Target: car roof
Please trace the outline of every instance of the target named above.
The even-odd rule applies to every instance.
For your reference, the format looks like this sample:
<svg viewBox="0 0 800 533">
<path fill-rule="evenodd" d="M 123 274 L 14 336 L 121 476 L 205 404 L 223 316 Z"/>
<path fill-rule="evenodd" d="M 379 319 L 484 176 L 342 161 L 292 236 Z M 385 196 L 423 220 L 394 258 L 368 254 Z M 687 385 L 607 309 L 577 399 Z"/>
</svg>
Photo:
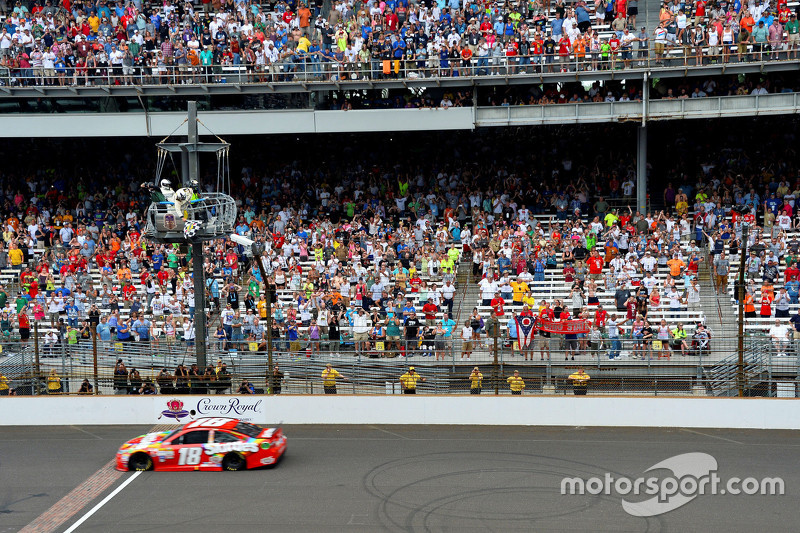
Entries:
<svg viewBox="0 0 800 533">
<path fill-rule="evenodd" d="M 232 418 L 216 417 L 210 417 L 208 418 L 200 418 L 186 424 L 182 429 L 234 429 L 240 422 L 240 420 Z"/>
</svg>

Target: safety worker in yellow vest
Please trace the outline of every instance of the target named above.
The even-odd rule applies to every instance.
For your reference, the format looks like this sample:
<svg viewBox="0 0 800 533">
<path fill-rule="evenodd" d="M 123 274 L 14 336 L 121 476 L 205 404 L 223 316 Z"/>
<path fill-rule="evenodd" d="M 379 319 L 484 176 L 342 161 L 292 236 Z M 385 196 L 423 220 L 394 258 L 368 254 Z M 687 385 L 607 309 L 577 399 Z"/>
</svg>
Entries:
<svg viewBox="0 0 800 533">
<path fill-rule="evenodd" d="M 401 386 L 404 394 L 416 394 L 417 384 L 418 381 L 426 382 L 426 378 L 422 377 L 415 371 L 415 367 L 411 366 L 407 372 L 400 376 L 400 380 Z"/>
<path fill-rule="evenodd" d="M 507 378 L 507 381 L 509 385 L 512 395 L 521 395 L 523 390 L 525 387 L 525 383 L 522 377 L 520 377 L 518 370 L 514 370 L 513 375 Z"/>
<path fill-rule="evenodd" d="M 573 373 L 567 378 L 572 382 L 574 395 L 587 395 L 588 381 L 590 380 L 590 376 L 586 373 L 582 367 L 578 369 L 578 371 Z"/>
</svg>

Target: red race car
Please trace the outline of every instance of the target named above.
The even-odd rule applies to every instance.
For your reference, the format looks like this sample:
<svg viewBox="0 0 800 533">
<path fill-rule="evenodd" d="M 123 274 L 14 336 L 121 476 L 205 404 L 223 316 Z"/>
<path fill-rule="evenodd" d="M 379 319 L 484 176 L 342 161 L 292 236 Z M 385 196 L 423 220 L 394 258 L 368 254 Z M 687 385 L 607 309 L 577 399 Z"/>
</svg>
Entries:
<svg viewBox="0 0 800 533">
<path fill-rule="evenodd" d="M 230 418 L 205 418 L 192 421 L 180 428 L 171 431 L 146 434 L 126 442 L 117 453 L 116 468 L 123 471 L 163 470 L 168 471 L 210 471 L 229 470 L 233 471 L 275 465 L 285 453 L 287 440 L 281 428 L 262 428 L 253 424 Z"/>
</svg>

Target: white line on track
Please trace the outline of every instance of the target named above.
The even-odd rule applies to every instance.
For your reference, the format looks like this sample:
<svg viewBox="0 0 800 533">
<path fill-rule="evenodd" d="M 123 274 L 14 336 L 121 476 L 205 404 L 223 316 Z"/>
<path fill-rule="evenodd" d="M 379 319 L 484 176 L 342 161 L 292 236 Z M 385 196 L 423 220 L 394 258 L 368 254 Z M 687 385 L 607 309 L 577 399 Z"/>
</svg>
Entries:
<svg viewBox="0 0 800 533">
<path fill-rule="evenodd" d="M 396 437 L 406 440 L 411 440 L 410 438 L 388 430 L 375 426 L 368 426 L 371 427 L 371 428 Z"/>
<path fill-rule="evenodd" d="M 113 498 L 142 473 L 141 471 L 138 471 L 133 474 L 112 492 L 90 510 L 85 514 L 68 529 L 63 533 L 73 533 L 81 525 L 101 508 Z"/>
<path fill-rule="evenodd" d="M 682 427 L 681 431 L 691 433 L 721 440 L 741 445 L 745 445 L 742 442 L 727 438 L 715 435 L 709 434 L 694 430 L 683 428 Z"/>
<path fill-rule="evenodd" d="M 80 427 L 74 425 L 70 427 L 76 430 L 91 436 L 99 440 L 104 440 L 99 436 L 84 429 Z"/>
</svg>

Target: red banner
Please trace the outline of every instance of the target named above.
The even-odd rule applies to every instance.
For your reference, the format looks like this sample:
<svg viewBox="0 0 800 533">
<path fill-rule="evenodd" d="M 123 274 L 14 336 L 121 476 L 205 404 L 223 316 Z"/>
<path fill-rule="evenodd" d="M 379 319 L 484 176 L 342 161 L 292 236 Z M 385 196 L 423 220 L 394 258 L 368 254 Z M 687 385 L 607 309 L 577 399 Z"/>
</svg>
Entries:
<svg viewBox="0 0 800 533">
<path fill-rule="evenodd" d="M 536 329 L 558 334 L 571 334 L 588 333 L 590 324 L 589 320 L 566 320 L 562 321 L 558 320 L 551 320 L 538 318 L 535 325 Z"/>
</svg>

